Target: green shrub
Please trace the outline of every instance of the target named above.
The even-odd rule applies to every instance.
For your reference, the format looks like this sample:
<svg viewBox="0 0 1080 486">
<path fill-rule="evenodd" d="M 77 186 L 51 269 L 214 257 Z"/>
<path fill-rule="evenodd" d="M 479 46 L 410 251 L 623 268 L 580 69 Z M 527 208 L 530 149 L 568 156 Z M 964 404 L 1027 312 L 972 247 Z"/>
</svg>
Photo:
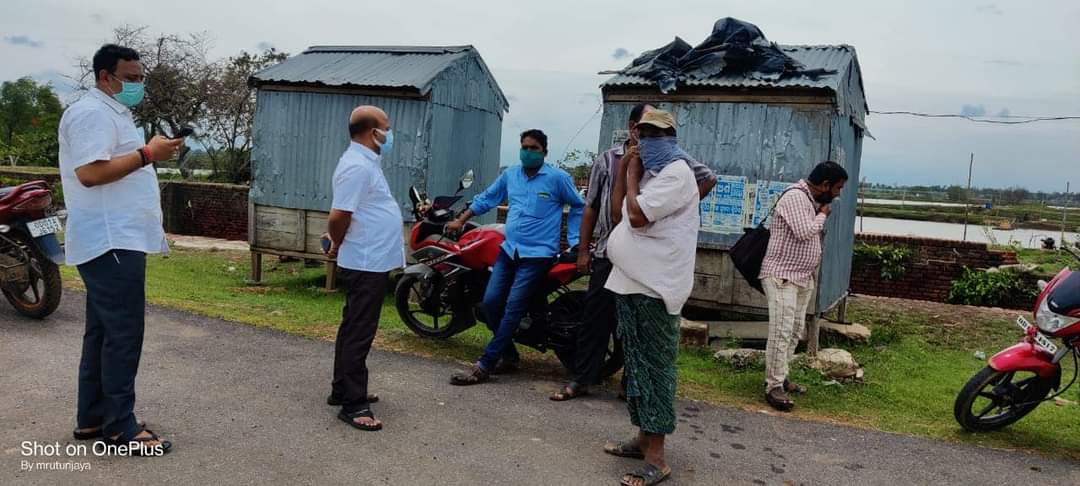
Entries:
<svg viewBox="0 0 1080 486">
<path fill-rule="evenodd" d="M 1009 270 L 993 272 L 982 271 L 965 268 L 964 272 L 961 277 L 953 282 L 948 298 L 949 303 L 956 304 L 1013 308 L 1031 308 L 1038 293 L 1037 287 L 1022 273 Z"/>
<path fill-rule="evenodd" d="M 860 265 L 869 265 L 876 264 L 880 266 L 880 274 L 882 279 L 891 281 L 901 278 L 906 272 L 906 266 L 910 262 L 913 252 L 909 247 L 889 244 L 875 245 L 863 243 L 857 243 L 853 251 L 853 263 Z"/>
</svg>

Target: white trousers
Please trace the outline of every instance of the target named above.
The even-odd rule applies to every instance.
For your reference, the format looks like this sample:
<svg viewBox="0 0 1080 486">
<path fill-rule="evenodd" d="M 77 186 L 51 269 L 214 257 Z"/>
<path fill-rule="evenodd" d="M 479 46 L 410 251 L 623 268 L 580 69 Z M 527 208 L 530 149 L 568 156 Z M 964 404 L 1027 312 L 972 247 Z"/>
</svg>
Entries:
<svg viewBox="0 0 1080 486">
<path fill-rule="evenodd" d="M 766 391 L 782 386 L 789 372 L 789 364 L 793 358 L 799 341 L 804 338 L 806 331 L 806 311 L 814 292 L 814 285 L 812 281 L 806 289 L 789 281 L 773 278 L 766 278 L 761 280 L 769 304 L 769 329 L 766 350 Z"/>
</svg>

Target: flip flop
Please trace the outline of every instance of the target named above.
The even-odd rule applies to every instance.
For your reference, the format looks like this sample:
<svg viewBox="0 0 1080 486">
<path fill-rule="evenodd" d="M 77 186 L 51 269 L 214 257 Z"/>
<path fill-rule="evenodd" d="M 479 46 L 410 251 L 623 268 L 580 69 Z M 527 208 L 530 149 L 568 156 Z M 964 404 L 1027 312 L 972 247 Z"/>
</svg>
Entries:
<svg viewBox="0 0 1080 486">
<path fill-rule="evenodd" d="M 142 437 L 144 438 L 135 437 L 126 440 L 119 438 L 115 439 L 109 438 L 102 439 L 103 444 L 115 446 L 130 446 L 132 442 L 140 444 L 135 448 L 130 449 L 130 456 L 149 457 L 157 457 L 165 454 L 171 451 L 172 444 L 170 441 L 161 439 L 157 434 L 147 429 L 139 431 L 149 433 L 149 437 Z M 154 446 L 143 445 L 145 442 L 160 441 L 160 454 L 155 451 Z"/>
<path fill-rule="evenodd" d="M 367 425 L 356 422 L 354 419 L 364 417 L 374 419 L 374 415 L 370 408 L 369 408 L 350 413 L 347 413 L 343 411 L 339 412 L 338 418 L 355 428 L 365 431 L 377 431 L 382 429 L 382 424 L 380 423 L 376 425 Z"/>
</svg>

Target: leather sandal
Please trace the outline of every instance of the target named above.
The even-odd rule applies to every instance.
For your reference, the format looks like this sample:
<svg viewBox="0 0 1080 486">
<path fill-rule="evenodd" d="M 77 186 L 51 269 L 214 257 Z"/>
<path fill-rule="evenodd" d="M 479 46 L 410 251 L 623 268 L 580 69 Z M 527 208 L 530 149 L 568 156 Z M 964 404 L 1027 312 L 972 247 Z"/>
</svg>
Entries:
<svg viewBox="0 0 1080 486">
<path fill-rule="evenodd" d="M 451 377 L 450 384 L 457 386 L 468 386 L 483 383 L 490 380 L 490 373 L 482 368 L 479 364 L 475 364 L 468 372 L 460 373 L 456 374 Z"/>
<path fill-rule="evenodd" d="M 553 401 L 565 401 L 588 395 L 589 393 L 587 386 L 572 381 L 563 386 L 561 390 L 551 395 L 549 399 Z"/>
<path fill-rule="evenodd" d="M 605 453 L 616 456 L 621 457 L 637 459 L 644 459 L 644 454 L 640 447 L 631 441 L 625 442 L 608 442 L 603 449 Z"/>
<path fill-rule="evenodd" d="M 765 395 L 765 401 L 775 409 L 779 411 L 787 412 L 793 409 L 795 404 L 790 399 L 782 387 L 775 387 L 767 392 Z"/>
<path fill-rule="evenodd" d="M 621 479 L 621 484 L 627 486 L 636 486 L 631 481 L 632 478 L 642 479 L 642 486 L 653 486 L 662 482 L 669 478 L 672 472 L 670 468 L 666 470 L 662 470 L 656 466 L 651 464 L 645 464 L 643 467 L 633 472 L 628 473 Z"/>
</svg>

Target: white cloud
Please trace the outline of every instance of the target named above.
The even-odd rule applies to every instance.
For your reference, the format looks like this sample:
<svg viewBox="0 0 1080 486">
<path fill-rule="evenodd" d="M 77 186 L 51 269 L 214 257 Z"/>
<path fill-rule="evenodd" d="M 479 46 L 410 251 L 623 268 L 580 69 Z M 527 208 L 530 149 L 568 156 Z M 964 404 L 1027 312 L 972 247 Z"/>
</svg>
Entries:
<svg viewBox="0 0 1080 486">
<path fill-rule="evenodd" d="M 38 48 L 44 46 L 43 42 L 35 40 L 26 35 L 17 35 L 13 36 L 7 36 L 3 37 L 4 42 L 16 46 L 22 46 L 34 48 Z"/>
</svg>

